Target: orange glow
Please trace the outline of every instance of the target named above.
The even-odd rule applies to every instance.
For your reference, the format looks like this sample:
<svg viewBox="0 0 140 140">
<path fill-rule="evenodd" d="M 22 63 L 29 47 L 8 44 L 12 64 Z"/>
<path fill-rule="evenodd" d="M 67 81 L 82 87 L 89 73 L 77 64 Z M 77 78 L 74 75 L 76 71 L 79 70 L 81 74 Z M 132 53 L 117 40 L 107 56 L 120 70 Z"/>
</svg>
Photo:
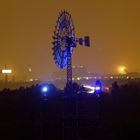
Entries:
<svg viewBox="0 0 140 140">
<path fill-rule="evenodd" d="M 127 68 L 126 67 L 122 65 L 123 66 L 119 66 L 118 69 L 119 74 L 127 74 Z"/>
</svg>

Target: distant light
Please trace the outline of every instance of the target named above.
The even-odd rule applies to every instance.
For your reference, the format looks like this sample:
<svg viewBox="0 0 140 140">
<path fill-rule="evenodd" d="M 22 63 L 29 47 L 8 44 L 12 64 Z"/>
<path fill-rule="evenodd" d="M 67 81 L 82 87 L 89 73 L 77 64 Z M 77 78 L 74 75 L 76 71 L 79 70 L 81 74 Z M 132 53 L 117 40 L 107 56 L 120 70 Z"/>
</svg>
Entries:
<svg viewBox="0 0 140 140">
<path fill-rule="evenodd" d="M 28 69 L 30 73 L 31 71 L 32 73 L 32 69 L 31 68 Z"/>
<path fill-rule="evenodd" d="M 89 77 L 86 77 L 86 80 L 89 80 Z"/>
<path fill-rule="evenodd" d="M 42 92 L 46 93 L 48 91 L 48 87 L 44 86 L 42 89 Z"/>
<path fill-rule="evenodd" d="M 110 76 L 110 79 L 113 79 L 113 76 Z"/>
<path fill-rule="evenodd" d="M 108 92 L 109 91 L 109 87 L 104 87 L 104 89 Z"/>
<path fill-rule="evenodd" d="M 31 82 L 34 80 L 32 78 L 28 80 Z"/>
<path fill-rule="evenodd" d="M 12 73 L 12 70 L 8 69 L 3 69 L 2 72 L 4 74 L 8 74 Z"/>
<path fill-rule="evenodd" d="M 127 68 L 126 67 L 122 65 L 123 66 L 119 66 L 118 68 L 118 72 L 121 74 L 127 74 Z"/>
<path fill-rule="evenodd" d="M 127 76 L 126 79 L 129 79 L 129 76 Z"/>
<path fill-rule="evenodd" d="M 106 76 L 103 78 L 108 79 L 108 77 Z"/>
<path fill-rule="evenodd" d="M 78 82 L 80 79 L 81 81 L 81 77 L 77 77 Z"/>
</svg>

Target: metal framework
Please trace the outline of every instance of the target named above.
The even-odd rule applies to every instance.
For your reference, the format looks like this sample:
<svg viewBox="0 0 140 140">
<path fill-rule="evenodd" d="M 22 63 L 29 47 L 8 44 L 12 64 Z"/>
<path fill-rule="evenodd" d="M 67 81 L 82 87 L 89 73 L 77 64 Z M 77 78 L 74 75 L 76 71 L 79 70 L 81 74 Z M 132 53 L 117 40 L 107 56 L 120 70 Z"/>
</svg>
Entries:
<svg viewBox="0 0 140 140">
<path fill-rule="evenodd" d="M 59 14 L 58 19 L 56 23 L 53 39 L 53 49 L 52 47 L 54 59 L 56 64 L 59 68 L 63 69 L 67 67 L 67 84 L 70 85 L 72 84 L 72 56 L 73 48 L 77 46 L 77 42 L 78 43 L 81 45 L 83 45 L 84 42 L 85 44 L 85 46 L 90 46 L 89 38 L 87 35 L 84 39 L 80 38 L 76 38 L 75 35 L 75 30 L 73 22 L 70 14 L 66 11 L 61 11 Z"/>
</svg>

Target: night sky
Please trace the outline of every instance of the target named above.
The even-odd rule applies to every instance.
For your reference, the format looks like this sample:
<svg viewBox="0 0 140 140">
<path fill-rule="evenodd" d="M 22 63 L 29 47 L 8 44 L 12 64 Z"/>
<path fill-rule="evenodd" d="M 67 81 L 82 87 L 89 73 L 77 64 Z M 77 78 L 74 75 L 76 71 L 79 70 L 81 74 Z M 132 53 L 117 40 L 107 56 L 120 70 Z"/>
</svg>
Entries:
<svg viewBox="0 0 140 140">
<path fill-rule="evenodd" d="M 5 0 L 1 0 L 0 5 L 0 69 L 4 68 L 5 63 L 8 67 L 13 69 L 17 79 L 21 79 L 25 78 L 28 74 L 28 69 L 32 67 L 32 73 L 33 77 L 41 79 L 48 79 L 51 73 L 55 71 L 59 71 L 59 69 L 55 66 L 52 54 L 52 39 L 54 28 L 56 24 L 57 17 L 59 12 L 64 9 L 71 13 L 74 22 L 76 35 L 78 37 L 84 37 L 85 35 L 89 35 L 91 40 L 91 47 L 87 48 L 83 46 L 79 46 L 74 50 L 73 57 L 73 65 L 81 65 L 86 66 L 88 70 L 92 72 L 105 73 L 116 73 L 116 70 L 119 65 L 125 65 L 128 69 L 129 72 L 135 71 L 140 72 L 140 4 L 140 0 Z"/>
</svg>

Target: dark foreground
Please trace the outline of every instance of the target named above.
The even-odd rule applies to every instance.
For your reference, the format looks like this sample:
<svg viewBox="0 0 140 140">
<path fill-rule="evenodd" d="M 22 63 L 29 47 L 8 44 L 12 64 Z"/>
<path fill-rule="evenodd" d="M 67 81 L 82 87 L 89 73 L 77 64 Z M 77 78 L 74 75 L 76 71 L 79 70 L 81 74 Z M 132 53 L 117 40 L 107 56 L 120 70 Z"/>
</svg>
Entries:
<svg viewBox="0 0 140 140">
<path fill-rule="evenodd" d="M 11 92 L 6 90 L 0 93 L 0 140 L 50 140 L 54 139 L 61 140 L 99 140 L 126 139 L 131 139 L 140 138 L 140 95 L 138 91 L 129 90 L 127 94 L 124 87 L 115 95 L 111 95 L 104 93 L 99 97 L 88 95 L 83 95 L 73 96 L 72 98 L 68 97 L 61 96 L 56 98 L 47 98 L 40 95 L 38 90 L 36 88 L 32 89 L 19 89 L 21 90 Z"/>
</svg>

